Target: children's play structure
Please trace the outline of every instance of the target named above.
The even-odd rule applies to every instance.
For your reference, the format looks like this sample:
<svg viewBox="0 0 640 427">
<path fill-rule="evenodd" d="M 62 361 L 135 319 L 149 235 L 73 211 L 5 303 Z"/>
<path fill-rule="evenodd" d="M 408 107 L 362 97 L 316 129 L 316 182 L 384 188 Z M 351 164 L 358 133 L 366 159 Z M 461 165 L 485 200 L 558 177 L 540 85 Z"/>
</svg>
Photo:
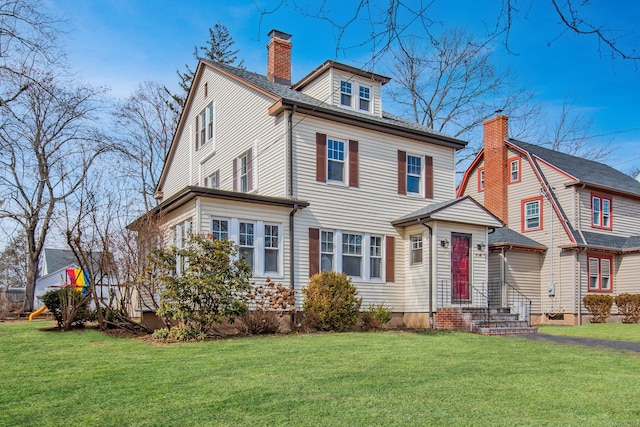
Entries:
<svg viewBox="0 0 640 427">
<path fill-rule="evenodd" d="M 80 269 L 68 268 L 70 269 L 66 269 L 66 279 L 62 286 L 55 286 L 59 288 L 64 287 L 70 287 L 75 288 L 76 291 L 81 292 L 84 297 L 88 294 L 88 289 L 89 283 L 85 279 L 85 277 L 89 277 L 88 271 L 84 271 Z M 29 315 L 29 321 L 43 313 L 47 308 L 44 304 L 40 308 Z"/>
</svg>

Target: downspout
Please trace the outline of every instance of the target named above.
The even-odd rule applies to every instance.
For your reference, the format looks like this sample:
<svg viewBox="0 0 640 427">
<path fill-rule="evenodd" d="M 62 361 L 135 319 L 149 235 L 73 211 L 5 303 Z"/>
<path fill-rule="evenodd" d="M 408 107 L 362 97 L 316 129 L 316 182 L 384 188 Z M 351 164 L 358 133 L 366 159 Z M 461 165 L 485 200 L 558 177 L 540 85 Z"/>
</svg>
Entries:
<svg viewBox="0 0 640 427">
<path fill-rule="evenodd" d="M 430 329 L 434 329 L 435 325 L 434 326 L 433 303 L 433 243 L 432 245 L 433 229 L 428 224 L 422 223 L 429 231 L 429 236 L 428 240 L 429 244 L 429 254 L 430 258 L 429 265 L 429 273 L 428 277 L 429 283 L 429 321 Z"/>
<path fill-rule="evenodd" d="M 582 289 L 581 291 L 582 283 L 582 273 L 580 261 L 580 249 L 577 252 L 578 275 L 577 288 L 577 305 L 576 309 L 578 316 L 578 326 L 582 326 Z M 577 222 L 578 230 L 582 239 L 584 244 L 586 245 L 586 240 L 582 232 L 582 226 L 581 215 L 580 208 L 581 210 L 580 197 L 580 190 L 584 189 L 586 185 L 583 183 L 582 187 L 576 191 L 577 205 L 577 209 L 574 213 L 574 216 L 577 212 Z M 590 262 L 589 261 L 587 256 L 586 263 Z"/>
<path fill-rule="evenodd" d="M 295 247 L 294 242 L 295 242 L 294 235 L 295 228 L 294 227 L 294 216 L 299 208 L 297 202 L 289 214 L 289 241 L 290 251 L 289 256 L 290 260 L 290 286 L 292 290 L 295 290 L 295 260 L 294 251 Z M 293 199 L 293 124 L 292 126 L 293 115 L 296 109 L 296 105 L 294 105 L 288 116 L 288 149 L 289 153 L 288 160 L 289 165 L 288 170 L 289 179 L 288 192 L 288 197 Z M 294 319 L 292 314 L 292 325 Z"/>
</svg>

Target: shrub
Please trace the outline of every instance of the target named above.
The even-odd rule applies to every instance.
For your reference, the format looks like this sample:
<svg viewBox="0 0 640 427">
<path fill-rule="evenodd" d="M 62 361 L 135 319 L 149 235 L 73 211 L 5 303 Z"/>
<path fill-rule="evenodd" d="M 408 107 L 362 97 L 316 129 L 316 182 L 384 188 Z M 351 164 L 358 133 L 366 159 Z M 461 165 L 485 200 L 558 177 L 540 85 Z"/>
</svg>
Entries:
<svg viewBox="0 0 640 427">
<path fill-rule="evenodd" d="M 67 330 L 77 327 L 83 327 L 85 323 L 91 319 L 91 313 L 88 307 L 89 298 L 84 296 L 74 288 L 70 287 L 63 287 L 63 288 L 52 290 L 45 293 L 42 298 L 43 303 L 52 314 L 58 325 L 63 330 Z"/>
<path fill-rule="evenodd" d="M 591 294 L 584 297 L 583 300 L 584 305 L 592 316 L 591 321 L 593 323 L 604 323 L 610 315 L 611 308 L 614 300 L 612 296 L 600 294 Z"/>
<path fill-rule="evenodd" d="M 391 319 L 392 311 L 391 309 L 386 307 L 382 304 L 377 305 L 371 304 L 366 311 L 361 313 L 361 325 L 362 329 L 367 330 L 377 330 L 382 329 L 384 325 L 388 323 Z"/>
<path fill-rule="evenodd" d="M 157 279 L 163 286 L 158 315 L 178 322 L 178 327 L 181 331 L 175 338 L 182 340 L 199 339 L 206 336 L 214 325 L 220 324 L 225 320 L 232 320 L 248 311 L 246 294 L 250 286 L 248 279 L 252 271 L 246 262 L 238 257 L 238 248 L 228 240 L 211 240 L 199 235 L 191 235 L 182 249 L 155 249 L 149 259 L 150 271 L 160 272 Z M 181 272 L 176 275 L 176 259 L 181 259 Z"/>
<path fill-rule="evenodd" d="M 619 295 L 615 297 L 615 303 L 617 307 L 619 312 L 624 316 L 623 323 L 637 323 L 640 319 L 640 294 L 631 294 L 625 293 Z"/>
<path fill-rule="evenodd" d="M 307 286 L 303 291 L 305 298 L 303 305 L 303 310 L 315 313 L 317 317 L 317 329 L 341 331 L 351 329 L 357 324 L 361 301 L 357 296 L 357 290 L 345 273 L 323 272 L 313 276 Z"/>
</svg>

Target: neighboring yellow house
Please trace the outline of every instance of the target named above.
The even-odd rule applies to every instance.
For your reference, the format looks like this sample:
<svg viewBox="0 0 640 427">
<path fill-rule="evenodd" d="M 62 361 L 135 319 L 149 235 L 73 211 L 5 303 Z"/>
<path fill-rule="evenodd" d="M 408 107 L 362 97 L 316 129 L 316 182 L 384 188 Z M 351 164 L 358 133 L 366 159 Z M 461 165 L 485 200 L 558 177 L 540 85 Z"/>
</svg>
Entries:
<svg viewBox="0 0 640 427">
<path fill-rule="evenodd" d="M 486 306 L 488 240 L 490 231 L 503 223 L 471 198 L 455 198 L 455 153 L 467 144 L 382 111 L 381 88 L 390 78 L 332 61 L 325 62 L 297 83 L 291 85 L 291 36 L 274 30 L 268 45 L 267 76 L 201 59 L 155 195 L 162 202 L 153 212 L 164 212 L 166 227 L 173 232 L 171 241 L 180 246 L 187 233 L 200 233 L 235 241 L 252 266 L 255 281 L 269 278 L 300 291 L 313 274 L 329 269 L 350 275 L 366 308 L 371 302 L 393 308 L 395 323 L 427 328 L 437 308 L 454 304 Z M 298 293 L 298 306 L 303 295 Z"/>
<path fill-rule="evenodd" d="M 602 293 L 614 296 L 623 293 L 640 293 L 640 222 L 637 217 L 640 207 L 640 182 L 604 164 L 508 138 L 508 118 L 501 115 L 485 122 L 484 147 L 467 170 L 458 189 L 458 196 L 472 196 L 503 221 L 508 227 L 497 231 L 489 236 L 489 288 L 504 290 L 504 286 L 522 293 L 532 300 L 532 314 L 535 322 L 577 324 L 588 321 L 588 313 L 582 303 L 582 298 L 589 293 Z"/>
</svg>

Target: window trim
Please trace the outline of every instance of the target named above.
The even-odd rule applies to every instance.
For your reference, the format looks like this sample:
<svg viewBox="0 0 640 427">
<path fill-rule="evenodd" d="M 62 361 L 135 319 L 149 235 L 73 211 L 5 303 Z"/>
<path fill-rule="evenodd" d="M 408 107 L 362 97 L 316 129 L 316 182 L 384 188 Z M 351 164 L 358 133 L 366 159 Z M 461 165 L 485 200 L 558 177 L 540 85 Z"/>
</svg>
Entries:
<svg viewBox="0 0 640 427">
<path fill-rule="evenodd" d="M 424 193 L 424 174 L 425 161 L 424 156 L 407 153 L 406 156 L 406 175 L 405 179 L 406 183 L 406 195 L 418 195 L 423 197 Z M 410 176 L 415 177 L 415 174 L 410 174 L 409 171 L 410 164 L 409 159 L 411 157 L 419 159 L 420 163 L 420 172 L 418 176 L 418 192 L 409 191 L 409 180 L 408 182 Z"/>
<path fill-rule="evenodd" d="M 320 229 L 319 235 L 320 253 L 320 265 L 319 272 L 330 271 L 335 271 L 336 247 L 336 233 L 334 230 L 330 230 Z M 322 264 L 323 255 L 331 255 L 331 268 L 328 270 L 323 268 L 323 262 Z M 323 249 L 323 243 L 331 244 L 331 250 L 329 251 Z M 323 240 L 323 235 L 326 235 L 330 233 L 331 235 L 331 239 Z"/>
<path fill-rule="evenodd" d="M 341 240 L 340 244 L 341 254 L 340 253 L 341 261 L 341 271 L 351 277 L 358 279 L 365 279 L 365 275 L 363 275 L 364 264 L 365 254 L 363 250 L 365 245 L 365 237 L 364 233 L 352 232 L 346 231 L 341 233 Z M 360 258 L 359 275 L 350 275 L 345 272 L 344 263 L 344 257 Z M 344 249 L 345 241 L 345 236 L 352 236 L 361 238 L 359 244 L 355 243 L 354 247 L 359 247 L 359 254 L 346 253 Z M 347 247 L 351 246 L 351 242 L 346 242 Z"/>
<path fill-rule="evenodd" d="M 329 183 L 344 185 L 348 185 L 347 177 L 348 175 L 348 166 L 349 164 L 348 159 L 348 149 L 349 145 L 348 140 L 344 140 L 339 138 L 331 137 L 327 136 L 326 141 L 327 146 L 326 153 L 326 182 Z M 342 179 L 340 180 L 331 179 L 329 171 L 331 162 L 342 163 Z M 342 144 L 342 160 L 330 158 L 330 153 L 333 151 L 338 151 L 334 148 L 329 148 L 333 143 L 338 143 Z"/>
<path fill-rule="evenodd" d="M 587 292 L 612 293 L 613 291 L 613 256 L 601 254 L 587 253 Z M 604 260 L 608 261 L 609 265 L 609 270 L 608 275 L 609 281 L 609 285 L 607 289 L 602 288 L 602 261 Z M 598 265 L 597 280 L 597 287 L 591 287 L 591 260 L 596 260 Z"/>
<path fill-rule="evenodd" d="M 204 108 L 199 114 L 198 119 L 201 124 L 199 131 L 198 129 L 199 135 L 198 135 L 200 142 L 200 147 L 203 147 L 207 141 L 206 137 L 207 123 L 206 119 L 207 115 L 207 108 Z"/>
<path fill-rule="evenodd" d="M 209 231 L 211 235 L 211 240 L 216 240 L 216 236 L 215 238 L 214 233 L 213 225 L 214 221 L 224 221 L 227 223 L 226 240 L 231 240 L 231 222 L 230 218 L 212 216 L 210 217 L 209 226 Z"/>
<path fill-rule="evenodd" d="M 340 79 L 340 107 L 346 107 L 353 108 L 353 88 L 354 84 L 350 81 Z M 343 95 L 349 97 L 349 104 L 343 103 Z M 343 90 L 348 86 L 349 91 Z"/>
<path fill-rule="evenodd" d="M 605 230 L 613 230 L 613 208 L 612 197 L 601 193 L 592 192 L 590 199 L 590 215 L 591 227 L 593 228 Z M 609 226 L 603 226 L 604 218 L 604 200 L 608 201 L 609 207 L 608 211 Z M 594 200 L 599 200 L 599 210 L 598 219 L 599 223 L 594 223 Z"/>
<path fill-rule="evenodd" d="M 342 273 L 344 272 L 343 261 L 343 257 L 347 256 L 360 257 L 360 276 L 348 276 L 357 281 L 369 281 L 379 283 L 383 283 L 387 282 L 387 268 L 386 263 L 387 252 L 386 243 L 388 236 L 381 234 L 356 231 L 321 228 L 318 228 L 318 250 L 317 255 L 319 262 L 318 272 L 331 271 Z M 374 257 L 380 260 L 380 277 L 371 277 L 371 238 L 380 238 L 380 256 Z M 360 236 L 360 255 L 350 254 L 346 254 L 343 248 L 343 235 L 355 235 Z M 323 269 L 322 259 L 323 255 L 330 255 L 332 258 L 331 270 Z M 332 245 L 331 250 L 327 250 L 327 246 L 323 245 L 323 237 L 328 233 L 332 233 L 331 239 L 324 242 Z"/>
<path fill-rule="evenodd" d="M 248 151 L 244 151 L 238 158 L 238 182 L 237 184 L 239 192 L 246 193 L 250 191 L 249 186 L 249 175 L 248 177 L 249 170 L 249 166 Z"/>
<path fill-rule="evenodd" d="M 417 265 L 421 265 L 424 261 L 424 250 L 423 233 L 415 234 L 410 235 L 409 242 L 409 253 L 410 257 L 409 261 L 411 266 Z M 420 261 L 414 261 L 414 252 L 417 252 L 419 249 L 420 253 Z M 415 242 L 419 245 L 414 245 Z"/>
<path fill-rule="evenodd" d="M 252 276 L 257 270 L 256 265 L 257 243 L 257 237 L 258 237 L 256 232 L 258 228 L 256 222 L 252 220 L 238 219 L 237 242 L 238 248 L 238 256 L 242 256 L 241 255 L 242 248 L 251 248 L 253 252 L 252 255 L 252 262 L 249 264 L 251 268 Z M 242 223 L 247 224 L 251 224 L 253 227 L 253 233 L 250 234 L 245 232 L 244 234 L 248 236 L 251 235 L 253 240 L 252 245 L 241 244 L 241 233 L 240 228 Z"/>
<path fill-rule="evenodd" d="M 533 198 L 523 199 L 521 202 L 521 232 L 523 233 L 536 231 L 540 231 L 544 229 L 543 224 L 543 201 L 542 196 L 532 197 Z M 526 219 L 527 221 L 526 208 L 526 204 L 538 201 L 538 213 L 539 223 L 538 227 L 532 228 L 527 228 Z"/>
<path fill-rule="evenodd" d="M 366 240 L 368 250 L 367 257 L 366 265 L 367 271 L 367 279 L 375 281 L 382 281 L 384 277 L 385 252 L 384 243 L 384 235 L 374 234 L 370 234 Z M 372 271 L 374 258 L 375 259 L 379 260 L 380 265 L 380 269 L 379 276 L 373 276 Z M 379 248 L 379 255 L 374 256 L 372 252 L 373 247 L 373 239 L 379 239 L 380 244 L 375 246 Z"/>
<path fill-rule="evenodd" d="M 370 86 L 362 85 L 358 85 L 358 111 L 362 111 L 364 112 L 371 113 L 372 109 L 372 100 L 371 95 L 372 89 Z M 366 100 L 368 104 L 368 108 L 366 109 L 361 108 L 361 101 Z M 368 97 L 363 99 L 361 89 L 365 89 L 369 92 L 367 92 Z"/>
<path fill-rule="evenodd" d="M 262 274 L 281 275 L 282 273 L 282 261 L 281 263 L 282 255 L 282 229 L 281 224 L 267 222 L 262 223 L 263 235 L 263 242 L 262 247 L 260 250 L 263 255 L 262 260 Z M 268 250 L 274 251 L 273 250 L 277 251 L 277 261 L 276 270 L 267 270 L 266 255 Z M 277 240 L 277 246 L 267 246 L 267 227 L 273 227 L 277 230 L 277 234 L 275 237 Z M 274 237 L 273 235 L 269 236 L 273 239 Z"/>
<path fill-rule="evenodd" d="M 508 175 L 508 182 L 509 184 L 521 182 L 522 170 L 521 163 L 521 157 L 513 157 L 508 159 L 508 168 L 509 166 Z M 513 172 L 512 167 L 513 163 L 517 165 L 516 171 L 517 175 L 517 179 L 512 179 L 512 174 Z"/>
<path fill-rule="evenodd" d="M 478 170 L 477 178 L 478 180 L 477 185 L 478 183 L 478 192 L 484 192 L 485 190 L 486 185 L 485 178 L 485 168 L 481 166 Z"/>
</svg>

